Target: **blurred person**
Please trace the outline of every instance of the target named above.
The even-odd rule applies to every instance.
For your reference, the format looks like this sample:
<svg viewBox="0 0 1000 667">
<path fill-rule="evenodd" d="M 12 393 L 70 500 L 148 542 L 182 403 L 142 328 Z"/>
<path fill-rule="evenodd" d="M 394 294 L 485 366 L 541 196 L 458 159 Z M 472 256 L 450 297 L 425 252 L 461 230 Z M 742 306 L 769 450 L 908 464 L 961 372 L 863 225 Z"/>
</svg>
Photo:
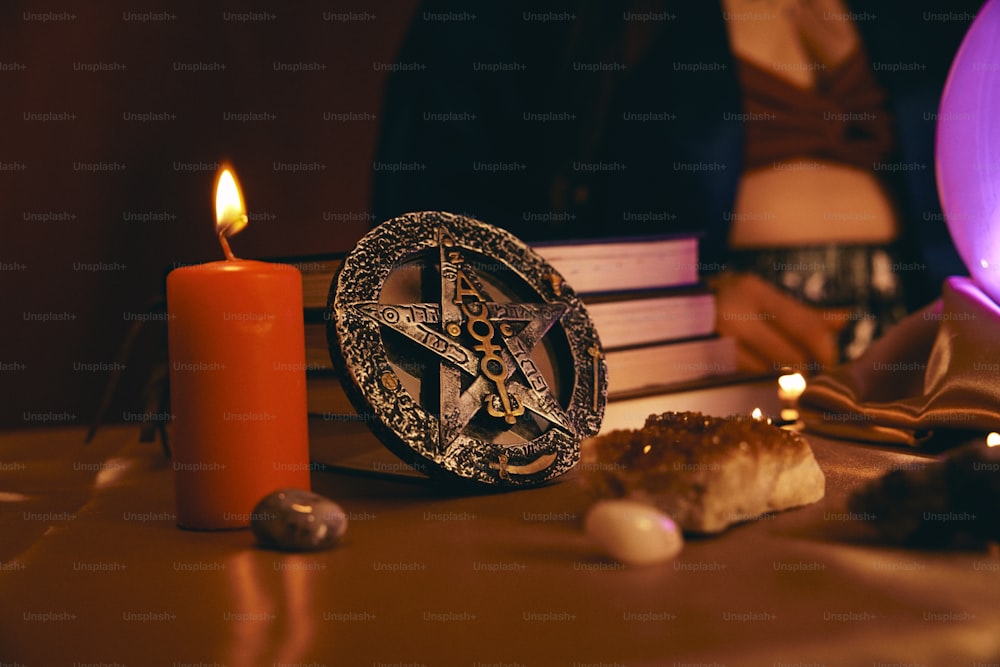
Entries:
<svg viewBox="0 0 1000 667">
<path fill-rule="evenodd" d="M 373 210 L 378 221 L 412 210 L 451 210 L 504 227 L 526 240 L 700 232 L 701 272 L 718 293 L 718 331 L 736 337 L 743 370 L 772 372 L 787 367 L 812 372 L 861 353 L 870 342 L 904 314 L 936 297 L 944 276 L 965 272 L 952 246 L 937 198 L 932 157 L 937 108 L 946 74 L 979 2 L 846 2 L 842 0 L 723 0 L 719 3 L 597 2 L 514 3 L 473 9 L 441 0 L 427 2 L 417 11 L 385 93 L 382 136 L 374 164 Z"/>
</svg>

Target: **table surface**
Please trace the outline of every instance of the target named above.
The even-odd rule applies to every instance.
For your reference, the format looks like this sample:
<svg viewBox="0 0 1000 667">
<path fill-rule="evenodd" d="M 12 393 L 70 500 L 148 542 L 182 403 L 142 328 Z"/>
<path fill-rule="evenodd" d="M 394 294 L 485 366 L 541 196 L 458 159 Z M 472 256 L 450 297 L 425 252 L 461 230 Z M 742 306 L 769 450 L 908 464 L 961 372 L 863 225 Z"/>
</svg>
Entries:
<svg viewBox="0 0 1000 667">
<path fill-rule="evenodd" d="M 0 665 L 373 665 L 565 666 L 710 665 L 1000 665 L 1000 555 L 996 551 L 920 551 L 878 544 L 863 525 L 846 517 L 845 500 L 852 488 L 893 468 L 923 466 L 929 459 L 917 454 L 807 436 L 827 477 L 827 496 L 819 503 L 732 528 L 718 537 L 690 539 L 675 561 L 632 569 L 602 558 L 580 529 L 589 502 L 571 473 L 545 487 L 495 495 L 449 497 L 427 483 L 372 478 L 338 472 L 314 472 L 313 488 L 343 504 L 351 523 L 341 546 L 315 554 L 283 554 L 255 548 L 250 531 L 190 532 L 175 527 L 170 465 L 156 445 L 138 443 L 136 428 L 111 427 L 84 447 L 81 429 L 41 429 L 0 433 Z M 649 412 L 696 409 L 717 415 L 776 408 L 772 385 L 750 383 L 610 404 L 605 428 L 638 425 Z"/>
</svg>

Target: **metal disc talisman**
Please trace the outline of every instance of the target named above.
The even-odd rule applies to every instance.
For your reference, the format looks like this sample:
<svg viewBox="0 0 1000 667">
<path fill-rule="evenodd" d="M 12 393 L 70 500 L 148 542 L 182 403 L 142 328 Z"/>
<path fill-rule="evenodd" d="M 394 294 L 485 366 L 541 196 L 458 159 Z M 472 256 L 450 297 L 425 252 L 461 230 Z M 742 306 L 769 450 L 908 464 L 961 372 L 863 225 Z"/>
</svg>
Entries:
<svg viewBox="0 0 1000 667">
<path fill-rule="evenodd" d="M 533 250 L 510 233 L 472 218 L 442 212 L 421 212 L 390 219 L 368 233 L 346 257 L 332 285 L 328 305 L 328 339 L 331 356 L 349 398 L 385 446 L 409 464 L 438 478 L 497 488 L 516 488 L 540 484 L 566 472 L 578 462 L 580 440 L 598 432 L 607 399 L 606 365 L 597 333 L 581 301 L 556 271 Z"/>
</svg>

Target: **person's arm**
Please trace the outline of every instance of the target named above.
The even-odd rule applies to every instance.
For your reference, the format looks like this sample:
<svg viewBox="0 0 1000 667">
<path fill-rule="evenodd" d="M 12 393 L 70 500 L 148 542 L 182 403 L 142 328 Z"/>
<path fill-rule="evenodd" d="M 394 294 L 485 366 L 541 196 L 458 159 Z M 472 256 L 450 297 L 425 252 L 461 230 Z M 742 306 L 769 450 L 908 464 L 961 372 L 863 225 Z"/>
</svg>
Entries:
<svg viewBox="0 0 1000 667">
<path fill-rule="evenodd" d="M 820 309 L 804 304 L 754 275 L 724 271 L 711 282 L 717 296 L 717 329 L 720 334 L 734 337 L 737 342 L 737 364 L 743 370 L 754 372 L 779 372 L 784 366 L 798 370 L 819 370 L 839 362 L 839 348 L 837 335 L 847 322 L 844 311 Z"/>
</svg>

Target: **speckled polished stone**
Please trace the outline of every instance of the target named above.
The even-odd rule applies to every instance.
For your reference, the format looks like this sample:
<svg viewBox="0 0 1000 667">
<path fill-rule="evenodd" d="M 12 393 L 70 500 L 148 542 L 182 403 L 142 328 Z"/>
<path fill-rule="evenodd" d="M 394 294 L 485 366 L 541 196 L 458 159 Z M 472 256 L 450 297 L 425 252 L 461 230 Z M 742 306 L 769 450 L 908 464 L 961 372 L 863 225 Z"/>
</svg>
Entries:
<svg viewBox="0 0 1000 667">
<path fill-rule="evenodd" d="M 335 546 L 346 532 L 348 520 L 345 513 L 339 505 L 320 495 L 300 489 L 282 489 L 265 496 L 254 508 L 251 518 L 251 528 L 261 546 L 288 551 L 317 551 Z"/>
<path fill-rule="evenodd" d="M 611 557 L 627 565 L 640 566 L 665 561 L 674 557 L 682 550 L 684 542 L 681 530 L 674 521 L 651 505 L 631 500 L 603 500 L 595 503 L 588 512 L 585 521 L 585 529 L 590 538 Z"/>
</svg>

